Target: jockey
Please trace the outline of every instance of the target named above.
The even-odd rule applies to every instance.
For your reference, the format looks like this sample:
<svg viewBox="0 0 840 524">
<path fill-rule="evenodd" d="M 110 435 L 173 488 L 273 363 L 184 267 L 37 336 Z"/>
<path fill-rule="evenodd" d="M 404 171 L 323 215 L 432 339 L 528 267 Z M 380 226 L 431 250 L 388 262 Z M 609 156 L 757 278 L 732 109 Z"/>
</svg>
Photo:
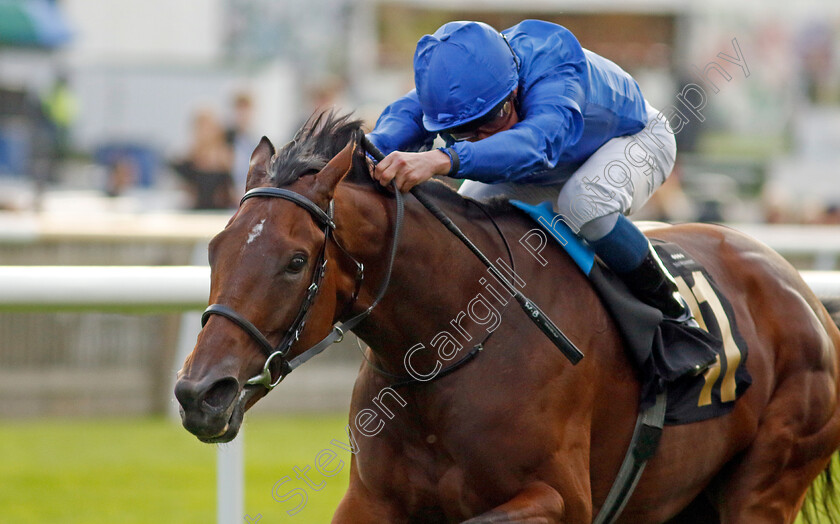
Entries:
<svg viewBox="0 0 840 524">
<path fill-rule="evenodd" d="M 502 196 L 534 203 L 550 198 L 565 221 L 642 301 L 662 311 L 666 318 L 684 321 L 691 317 L 674 281 L 642 232 L 625 215 L 639 209 L 670 174 L 675 161 L 676 147 L 674 135 L 663 116 L 646 102 L 636 81 L 616 64 L 581 47 L 575 36 L 561 25 L 528 19 L 500 33 L 485 23 L 458 21 L 445 24 L 433 34 L 420 38 L 414 56 L 415 89 L 386 108 L 368 138 L 388 156 L 376 166 L 374 177 L 385 186 L 393 180 L 400 191 L 406 191 L 437 174 L 466 179 L 458 193 L 474 198 Z M 446 147 L 431 149 L 436 135 L 443 137 Z"/>
</svg>

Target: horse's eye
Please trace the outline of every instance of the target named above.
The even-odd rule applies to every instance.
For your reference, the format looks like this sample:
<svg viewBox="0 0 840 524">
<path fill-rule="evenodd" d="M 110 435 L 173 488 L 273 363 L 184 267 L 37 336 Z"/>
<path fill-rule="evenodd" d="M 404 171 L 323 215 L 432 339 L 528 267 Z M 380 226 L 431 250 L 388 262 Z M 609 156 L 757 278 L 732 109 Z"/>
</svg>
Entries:
<svg viewBox="0 0 840 524">
<path fill-rule="evenodd" d="M 307 260 L 304 255 L 298 254 L 293 257 L 290 261 L 287 267 L 287 271 L 291 273 L 297 273 L 306 267 Z"/>
</svg>

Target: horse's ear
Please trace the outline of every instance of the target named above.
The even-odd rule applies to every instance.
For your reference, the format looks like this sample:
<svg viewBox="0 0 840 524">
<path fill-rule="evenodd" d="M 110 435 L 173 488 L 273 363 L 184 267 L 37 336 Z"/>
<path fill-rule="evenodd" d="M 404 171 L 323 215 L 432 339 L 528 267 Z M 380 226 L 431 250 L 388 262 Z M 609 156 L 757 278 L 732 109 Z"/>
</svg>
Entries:
<svg viewBox="0 0 840 524">
<path fill-rule="evenodd" d="M 259 143 L 251 155 L 246 184 L 246 190 L 266 185 L 271 178 L 268 172 L 269 162 L 275 153 L 275 149 L 272 143 L 267 137 L 263 136 Z"/>
<path fill-rule="evenodd" d="M 344 149 L 332 158 L 329 162 L 316 176 L 319 191 L 328 201 L 332 199 L 337 185 L 352 169 L 354 152 L 356 147 L 356 140 L 351 140 Z"/>
</svg>

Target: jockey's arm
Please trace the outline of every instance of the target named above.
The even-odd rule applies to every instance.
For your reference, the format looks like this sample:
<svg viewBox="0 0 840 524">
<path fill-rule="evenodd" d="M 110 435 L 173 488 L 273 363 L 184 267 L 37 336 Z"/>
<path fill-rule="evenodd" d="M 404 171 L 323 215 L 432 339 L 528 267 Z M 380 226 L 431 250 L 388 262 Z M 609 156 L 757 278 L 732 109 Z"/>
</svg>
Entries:
<svg viewBox="0 0 840 524">
<path fill-rule="evenodd" d="M 583 131 L 583 117 L 577 101 L 557 93 L 567 93 L 578 98 L 577 93 L 583 93 L 575 79 L 560 74 L 534 84 L 521 100 L 523 119 L 510 129 L 474 142 L 459 142 L 449 145 L 459 159 L 460 167 L 456 173 L 451 172 L 452 163 L 448 154 L 435 150 L 417 153 L 392 152 L 375 170 L 374 177 L 385 186 L 393 179 L 402 192 L 437 175 L 447 175 L 489 183 L 514 182 L 528 183 L 528 175 L 554 167 L 563 151 L 577 143 Z"/>
<path fill-rule="evenodd" d="M 583 91 L 574 71 L 559 71 L 527 87 L 520 99 L 520 121 L 510 129 L 476 142 L 459 142 L 452 145 L 460 160 L 460 168 L 454 176 L 487 183 L 518 182 L 527 183 L 529 175 L 554 167 L 563 152 L 576 145 L 583 132 L 583 117 L 580 105 L 583 101 Z"/>
<path fill-rule="evenodd" d="M 488 183 L 527 182 L 530 174 L 553 168 L 565 150 L 575 147 L 583 132 L 582 108 L 586 102 L 584 83 L 587 68 L 583 50 L 570 32 L 567 38 L 557 40 L 548 50 L 532 60 L 520 79 L 519 112 L 520 121 L 511 128 L 479 141 L 447 144 L 458 158 L 458 172 L 452 172 L 445 167 L 455 164 L 445 152 L 427 151 L 423 153 L 394 153 L 392 160 L 373 174 L 384 186 L 394 178 L 404 191 L 436 175 L 444 174 Z M 430 148 L 435 135 L 426 131 L 422 122 L 422 109 L 414 90 L 385 109 L 370 139 L 387 155 L 395 151 L 416 151 Z"/>
<path fill-rule="evenodd" d="M 460 142 L 452 146 L 460 161 L 459 172 L 453 176 L 489 183 L 514 182 L 527 183 L 530 176 L 537 172 L 554 168 L 563 154 L 576 148 L 583 133 L 584 124 L 583 117 L 588 91 L 588 64 L 583 48 L 571 32 L 557 25 L 532 20 L 523 22 L 505 33 L 514 49 L 521 49 L 521 60 L 518 102 L 519 122 L 510 129 L 473 143 Z"/>
<path fill-rule="evenodd" d="M 425 130 L 422 121 L 422 110 L 415 89 L 387 106 L 378 119 L 373 132 L 369 133 L 368 137 L 378 149 L 387 155 L 395 151 L 420 151 L 430 149 L 436 135 Z"/>
<path fill-rule="evenodd" d="M 423 114 L 415 89 L 388 106 L 379 118 L 373 132 L 368 135 L 373 144 L 385 154 L 386 158 L 377 165 L 372 174 L 384 187 L 394 180 L 398 190 L 406 192 L 416 185 L 429 179 L 433 176 L 447 174 L 450 169 L 451 160 L 447 154 L 431 149 L 436 133 L 427 132 L 422 123 Z"/>
</svg>

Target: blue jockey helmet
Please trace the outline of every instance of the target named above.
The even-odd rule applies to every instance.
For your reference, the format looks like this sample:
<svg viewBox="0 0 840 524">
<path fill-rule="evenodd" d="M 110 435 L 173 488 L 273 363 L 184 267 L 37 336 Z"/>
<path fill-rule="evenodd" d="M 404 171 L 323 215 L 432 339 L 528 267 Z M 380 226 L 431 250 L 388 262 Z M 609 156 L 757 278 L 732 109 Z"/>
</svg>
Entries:
<svg viewBox="0 0 840 524">
<path fill-rule="evenodd" d="M 484 116 L 506 98 L 517 86 L 519 77 L 517 59 L 504 37 L 489 25 L 478 22 L 457 21 L 445 24 L 432 35 L 426 35 L 419 40 L 414 57 L 415 86 L 423 113 L 423 124 L 427 131 L 434 132 L 458 127 Z"/>
</svg>

